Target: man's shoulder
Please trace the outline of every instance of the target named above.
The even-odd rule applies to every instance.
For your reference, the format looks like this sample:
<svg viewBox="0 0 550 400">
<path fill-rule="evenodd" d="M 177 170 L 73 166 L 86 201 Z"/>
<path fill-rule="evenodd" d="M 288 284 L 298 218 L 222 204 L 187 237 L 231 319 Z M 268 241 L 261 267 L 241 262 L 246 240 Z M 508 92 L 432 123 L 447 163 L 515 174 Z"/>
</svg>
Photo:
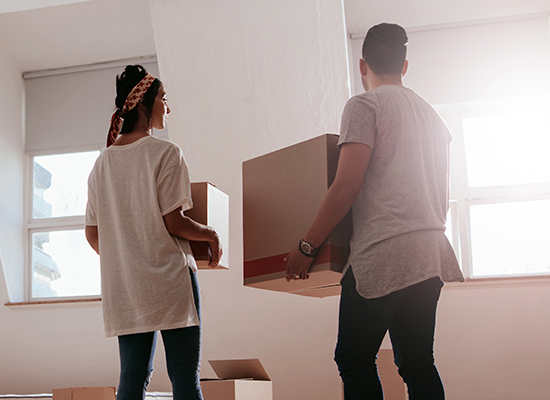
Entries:
<svg viewBox="0 0 550 400">
<path fill-rule="evenodd" d="M 348 100 L 348 106 L 369 107 L 378 107 L 382 104 L 385 104 L 389 101 L 395 101 L 402 97 L 414 98 L 420 100 L 424 99 L 411 89 L 408 88 L 401 85 L 383 85 L 374 89 L 355 95 Z"/>
<path fill-rule="evenodd" d="M 371 90 L 354 96 L 349 99 L 346 104 L 345 109 L 348 113 L 353 113 L 357 111 L 363 112 L 368 109 L 377 109 L 379 106 L 379 101 L 376 94 Z"/>
</svg>

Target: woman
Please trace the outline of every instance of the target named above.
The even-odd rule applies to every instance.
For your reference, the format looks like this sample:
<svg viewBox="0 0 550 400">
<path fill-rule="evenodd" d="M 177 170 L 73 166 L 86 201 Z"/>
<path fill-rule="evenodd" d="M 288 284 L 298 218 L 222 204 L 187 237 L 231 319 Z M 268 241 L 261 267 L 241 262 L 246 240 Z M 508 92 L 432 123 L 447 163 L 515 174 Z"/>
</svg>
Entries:
<svg viewBox="0 0 550 400">
<path fill-rule="evenodd" d="M 165 349 L 168 373 L 172 383 L 174 400 L 202 399 L 199 378 L 200 341 L 199 296 L 196 278 L 196 264 L 187 240 L 208 241 L 212 254 L 210 267 L 217 266 L 222 254 L 221 242 L 214 229 L 200 224 L 183 215 L 183 211 L 193 208 L 187 167 L 181 149 L 174 143 L 153 137 L 151 133 L 152 128 L 163 129 L 170 111 L 162 82 L 147 73 L 141 65 L 127 66 L 116 82 L 117 94 L 115 102 L 117 109 L 113 116 L 106 149 L 99 157 L 89 177 L 86 219 L 86 236 L 89 243 L 100 256 L 102 284 L 102 300 L 106 337 L 118 336 L 121 370 L 117 400 L 129 400 L 143 399 L 151 374 L 157 331 L 161 331 Z"/>
</svg>

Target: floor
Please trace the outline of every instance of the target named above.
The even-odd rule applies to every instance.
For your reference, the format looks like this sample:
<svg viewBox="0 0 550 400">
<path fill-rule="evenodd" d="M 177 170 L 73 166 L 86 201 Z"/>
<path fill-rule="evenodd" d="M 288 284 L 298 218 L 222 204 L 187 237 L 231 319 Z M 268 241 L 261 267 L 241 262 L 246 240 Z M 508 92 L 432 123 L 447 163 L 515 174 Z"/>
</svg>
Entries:
<svg viewBox="0 0 550 400">
<path fill-rule="evenodd" d="M 51 394 L 36 394 L 34 395 L 0 395 L 0 400 L 8 399 L 27 400 L 53 400 Z M 172 394 L 163 392 L 151 392 L 146 394 L 146 400 L 172 400 Z"/>
</svg>

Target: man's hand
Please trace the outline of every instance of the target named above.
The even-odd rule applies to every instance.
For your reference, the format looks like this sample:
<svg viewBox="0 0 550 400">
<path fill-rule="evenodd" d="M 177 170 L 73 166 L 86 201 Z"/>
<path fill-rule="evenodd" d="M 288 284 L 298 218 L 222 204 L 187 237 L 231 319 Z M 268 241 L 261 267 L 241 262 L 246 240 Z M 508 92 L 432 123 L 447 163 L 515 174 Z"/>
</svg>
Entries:
<svg viewBox="0 0 550 400">
<path fill-rule="evenodd" d="M 303 239 L 315 247 L 321 246 L 331 232 L 344 217 L 351 207 L 361 189 L 372 152 L 372 148 L 367 145 L 359 143 L 350 143 L 342 145 L 335 179 L 326 194 L 318 214 Z M 307 273 L 312 263 L 314 258 L 306 256 L 296 247 L 285 259 L 287 263 L 286 277 L 287 281 L 308 278 Z"/>
<path fill-rule="evenodd" d="M 291 280 L 305 279 L 309 279 L 308 272 L 315 257 L 307 257 L 296 247 L 285 257 L 284 261 L 287 262 L 286 275 L 286 279 L 288 283 Z"/>
</svg>

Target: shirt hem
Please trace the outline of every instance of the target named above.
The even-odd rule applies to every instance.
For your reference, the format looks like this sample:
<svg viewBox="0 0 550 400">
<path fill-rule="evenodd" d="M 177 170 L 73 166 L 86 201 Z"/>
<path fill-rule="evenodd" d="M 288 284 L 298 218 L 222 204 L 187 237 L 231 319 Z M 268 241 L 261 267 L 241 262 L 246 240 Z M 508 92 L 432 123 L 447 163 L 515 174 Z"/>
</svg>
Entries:
<svg viewBox="0 0 550 400">
<path fill-rule="evenodd" d="M 184 200 L 179 202 L 161 213 L 162 217 L 172 212 L 178 208 L 178 207 L 182 207 L 182 211 L 186 211 L 194 207 L 191 199 L 189 198 L 185 198 Z"/>
<path fill-rule="evenodd" d="M 139 327 L 129 328 L 121 330 L 105 331 L 105 338 L 134 334 L 143 333 L 158 331 L 175 329 L 195 326 L 199 326 L 201 324 L 198 322 L 191 322 L 182 322 L 170 324 L 160 325 L 156 325 L 143 327 Z"/>
</svg>

